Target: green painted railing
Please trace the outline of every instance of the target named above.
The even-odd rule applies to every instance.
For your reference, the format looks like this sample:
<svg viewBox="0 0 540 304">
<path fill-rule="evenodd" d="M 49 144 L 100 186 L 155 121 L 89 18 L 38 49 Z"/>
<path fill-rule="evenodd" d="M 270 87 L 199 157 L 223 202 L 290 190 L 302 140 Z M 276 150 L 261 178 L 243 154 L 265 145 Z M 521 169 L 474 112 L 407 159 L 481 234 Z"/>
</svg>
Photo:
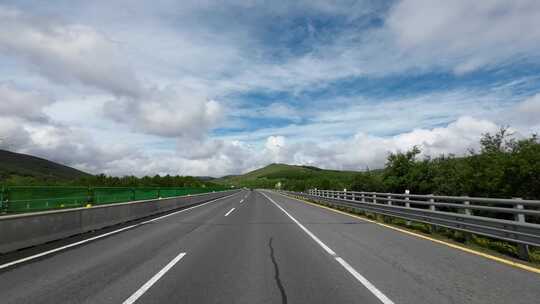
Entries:
<svg viewBox="0 0 540 304">
<path fill-rule="evenodd" d="M 73 187 L 19 186 L 10 187 L 0 186 L 0 213 L 4 214 L 11 213 L 19 213 L 79 207 L 90 205 L 96 205 L 163 198 L 228 190 L 228 188 L 222 187 L 215 187 L 193 188 L 183 187 L 179 188 L 159 187 L 138 187 L 134 188 L 122 187 Z"/>
</svg>

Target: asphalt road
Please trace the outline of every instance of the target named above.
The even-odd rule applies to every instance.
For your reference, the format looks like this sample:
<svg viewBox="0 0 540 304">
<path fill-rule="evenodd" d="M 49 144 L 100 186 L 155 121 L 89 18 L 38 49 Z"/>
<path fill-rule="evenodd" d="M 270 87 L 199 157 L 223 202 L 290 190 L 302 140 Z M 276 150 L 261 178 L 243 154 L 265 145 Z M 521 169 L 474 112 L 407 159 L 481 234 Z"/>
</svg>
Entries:
<svg viewBox="0 0 540 304">
<path fill-rule="evenodd" d="M 0 303 L 273 303 L 540 303 L 540 275 L 506 265 L 357 219 L 294 200 L 275 193 L 244 191 L 230 197 L 157 219 L 105 237 L 0 270 Z M 40 247 L 17 253 L 11 261 L 40 251 Z M 49 250 L 53 245 L 49 244 L 41 250 Z M 0 264 L 11 258 L 6 255 Z"/>
</svg>

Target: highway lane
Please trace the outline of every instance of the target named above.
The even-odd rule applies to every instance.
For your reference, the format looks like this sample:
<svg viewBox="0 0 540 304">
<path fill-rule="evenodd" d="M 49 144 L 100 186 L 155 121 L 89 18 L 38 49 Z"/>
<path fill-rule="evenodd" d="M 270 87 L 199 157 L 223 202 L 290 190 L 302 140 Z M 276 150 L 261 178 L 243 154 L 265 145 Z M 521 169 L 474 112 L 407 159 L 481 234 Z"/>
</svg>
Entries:
<svg viewBox="0 0 540 304">
<path fill-rule="evenodd" d="M 128 230 L 64 251 L 0 271 L 0 303 L 121 303 L 140 287 L 140 282 L 149 278 L 181 251 L 187 251 L 183 240 L 196 231 L 203 231 L 208 228 L 206 224 L 210 219 L 221 216 L 241 199 L 248 192 L 243 192 L 221 200 L 192 209 Z"/>
<path fill-rule="evenodd" d="M 171 216 L 159 221 L 119 233 L 75 248 L 7 269 L 0 273 L 0 292 L 2 303 L 124 303 L 189 303 L 350 303 L 360 301 L 364 303 L 381 303 L 370 291 L 360 285 L 283 213 L 258 192 L 244 192 L 239 195 Z"/>
<path fill-rule="evenodd" d="M 244 191 L 233 196 L 189 210 L 64 251 L 0 271 L 0 303 L 325 303 L 473 303 L 536 303 L 540 296 L 540 276 L 395 231 L 370 223 L 300 202 L 274 193 Z"/>
<path fill-rule="evenodd" d="M 213 219 L 209 224 L 213 227 L 207 233 L 193 235 L 193 239 L 188 240 L 189 251 L 182 261 L 145 294 L 140 299 L 140 303 L 166 303 L 174 298 L 177 303 L 372 303 L 381 303 L 371 292 L 362 286 L 294 223 L 260 193 L 253 193 L 231 214 Z"/>
<path fill-rule="evenodd" d="M 397 231 L 372 223 L 301 202 L 276 193 L 268 193 L 268 196 L 301 221 L 305 226 L 367 278 L 382 290 L 396 303 L 540 303 L 540 275 L 503 264 Z"/>
</svg>

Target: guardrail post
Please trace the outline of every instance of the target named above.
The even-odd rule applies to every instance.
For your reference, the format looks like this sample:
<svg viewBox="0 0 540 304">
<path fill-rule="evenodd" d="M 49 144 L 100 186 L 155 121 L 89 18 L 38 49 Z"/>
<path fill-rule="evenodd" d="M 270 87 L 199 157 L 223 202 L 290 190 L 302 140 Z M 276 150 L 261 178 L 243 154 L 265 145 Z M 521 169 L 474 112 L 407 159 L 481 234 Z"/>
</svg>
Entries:
<svg viewBox="0 0 540 304">
<path fill-rule="evenodd" d="M 457 232 L 457 231 L 454 233 L 455 235 L 461 233 L 464 237 L 467 242 L 470 242 L 472 238 L 472 234 L 471 233 L 463 232 Z M 471 209 L 467 208 L 465 208 L 460 211 L 458 209 L 458 213 L 461 213 L 467 215 L 472 215 L 472 213 Z M 465 199 L 469 196 L 463 196 L 465 200 L 464 199 L 463 204 L 464 206 L 468 206 L 470 205 L 470 201 Z"/>
<path fill-rule="evenodd" d="M 355 192 L 352 192 L 351 200 L 356 201 L 355 194 Z"/>
<path fill-rule="evenodd" d="M 468 215 L 472 215 L 471 209 L 467 208 L 464 209 L 464 214 Z M 467 206 L 470 205 L 470 201 L 464 201 L 463 204 Z"/>
<path fill-rule="evenodd" d="M 429 201 L 430 202 L 429 209 L 432 211 L 436 211 L 435 200 L 434 198 L 430 198 Z M 431 194 L 432 196 L 434 195 L 432 194 Z"/>
<path fill-rule="evenodd" d="M 384 215 L 382 217 L 384 222 L 387 223 L 392 223 L 392 217 Z M 390 206 L 392 206 L 392 202 L 391 200 L 392 196 L 391 195 L 387 195 L 387 199 L 386 204 Z"/>
<path fill-rule="evenodd" d="M 430 204 L 429 207 L 430 211 L 436 211 L 435 200 L 434 198 L 430 198 L 429 200 Z M 431 224 L 429 226 L 429 231 L 432 233 L 437 231 L 437 227 L 435 225 Z M 433 194 L 429 194 L 432 196 L 433 196 Z"/>
<path fill-rule="evenodd" d="M 361 192 L 361 202 L 365 203 L 365 193 L 363 192 Z"/>
<path fill-rule="evenodd" d="M 405 190 L 405 194 L 407 195 L 405 198 L 406 201 L 409 201 L 409 197 L 408 195 L 410 194 L 410 190 Z M 410 226 L 411 225 L 411 221 L 409 220 L 406 221 L 406 226 Z M 405 205 L 406 208 L 410 208 L 410 203 L 408 202 L 406 202 Z"/>
<path fill-rule="evenodd" d="M 381 221 L 382 218 L 380 214 L 377 213 L 373 213 L 373 214 L 375 218 L 376 219 L 380 221 Z M 377 203 L 377 198 L 376 194 L 373 194 L 372 197 L 372 203 L 375 204 Z"/>
<path fill-rule="evenodd" d="M 525 260 L 529 261 L 529 246 L 526 244 L 517 243 L 517 251 L 519 258 Z M 521 213 L 517 213 L 516 215 L 515 213 L 515 220 L 521 223 L 525 223 L 526 221 L 525 214 Z M 522 210 L 523 210 L 525 205 L 518 203 L 513 206 L 517 209 Z M 522 199 L 520 198 L 514 198 L 518 201 Z"/>
</svg>

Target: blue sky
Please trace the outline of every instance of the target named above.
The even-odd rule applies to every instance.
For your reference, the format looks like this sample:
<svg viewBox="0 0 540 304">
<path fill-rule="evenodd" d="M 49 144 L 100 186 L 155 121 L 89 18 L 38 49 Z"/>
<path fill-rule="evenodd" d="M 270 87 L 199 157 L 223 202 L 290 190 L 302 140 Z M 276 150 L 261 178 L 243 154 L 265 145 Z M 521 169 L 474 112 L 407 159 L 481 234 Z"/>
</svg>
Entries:
<svg viewBox="0 0 540 304">
<path fill-rule="evenodd" d="M 181 174 L 217 176 L 244 172 L 274 162 L 315 165 L 326 168 L 359 170 L 383 166 L 388 153 L 420 145 L 424 155 L 461 154 L 477 147 L 481 133 L 496 131 L 500 125 L 510 125 L 517 136 L 527 136 L 540 130 L 540 4 L 534 0 L 481 2 L 408 0 L 392 1 L 153 1 L 65 1 L 45 2 L 28 1 L 0 1 L 0 147 L 45 157 L 94 173 L 103 172 L 114 175 Z"/>
</svg>

